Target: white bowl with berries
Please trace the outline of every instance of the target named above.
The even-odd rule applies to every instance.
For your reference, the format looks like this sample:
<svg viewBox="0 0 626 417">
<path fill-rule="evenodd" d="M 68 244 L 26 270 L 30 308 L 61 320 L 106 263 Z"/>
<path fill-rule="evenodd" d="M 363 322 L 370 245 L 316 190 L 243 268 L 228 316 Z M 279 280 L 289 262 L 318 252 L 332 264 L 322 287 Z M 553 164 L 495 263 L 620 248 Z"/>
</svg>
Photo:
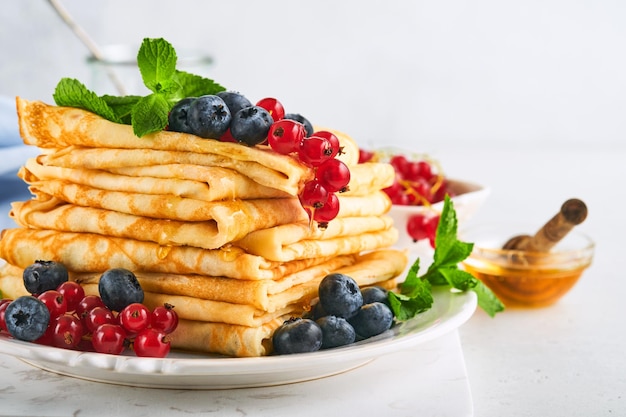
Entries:
<svg viewBox="0 0 626 417">
<path fill-rule="evenodd" d="M 434 246 L 435 233 L 443 206 L 443 201 L 446 195 L 450 197 L 454 205 L 458 221 L 460 225 L 470 219 L 484 203 L 490 192 L 489 188 L 475 183 L 446 177 L 438 161 L 426 155 L 413 153 L 390 148 L 371 151 L 361 150 L 360 161 L 374 160 L 388 162 L 395 168 L 396 176 L 394 184 L 384 190 L 393 202 L 389 214 L 400 234 L 395 247 L 420 253 L 431 250 Z"/>
</svg>

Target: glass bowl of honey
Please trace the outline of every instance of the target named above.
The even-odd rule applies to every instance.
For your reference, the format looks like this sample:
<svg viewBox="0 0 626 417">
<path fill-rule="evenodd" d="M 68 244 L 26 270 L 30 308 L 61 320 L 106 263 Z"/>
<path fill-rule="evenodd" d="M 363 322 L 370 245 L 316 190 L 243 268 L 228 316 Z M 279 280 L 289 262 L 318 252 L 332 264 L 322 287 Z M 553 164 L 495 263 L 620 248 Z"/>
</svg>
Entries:
<svg viewBox="0 0 626 417">
<path fill-rule="evenodd" d="M 502 248 L 510 238 L 525 231 L 532 230 L 532 226 L 515 224 L 492 224 L 471 227 L 460 233 L 460 240 L 474 243 L 473 251 L 463 263 L 464 269 L 473 275 L 493 291 L 507 307 L 541 307 L 554 304 L 576 284 L 584 271 L 591 265 L 594 253 L 595 243 L 586 235 L 576 230 L 572 230 L 552 248 L 548 251 L 532 251 Z"/>
</svg>

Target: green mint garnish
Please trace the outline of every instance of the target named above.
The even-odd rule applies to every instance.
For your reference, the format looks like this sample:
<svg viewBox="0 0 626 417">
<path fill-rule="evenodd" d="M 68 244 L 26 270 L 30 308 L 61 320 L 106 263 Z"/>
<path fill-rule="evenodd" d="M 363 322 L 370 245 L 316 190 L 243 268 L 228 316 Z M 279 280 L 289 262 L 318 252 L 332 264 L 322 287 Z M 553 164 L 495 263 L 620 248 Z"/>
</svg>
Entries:
<svg viewBox="0 0 626 417">
<path fill-rule="evenodd" d="M 163 95 L 155 93 L 140 99 L 132 108 L 131 115 L 133 130 L 137 136 L 141 137 L 147 134 L 162 130 L 167 126 L 168 120 L 168 114 L 170 107 L 167 100 Z"/>
<path fill-rule="evenodd" d="M 171 44 L 160 39 L 144 39 L 138 52 L 137 59 L 140 72 L 145 86 L 155 94 L 168 94 L 177 92 L 180 88 L 175 77 L 176 70 L 177 56 L 175 51 Z"/>
<path fill-rule="evenodd" d="M 182 98 L 214 94 L 226 89 L 212 80 L 176 69 L 177 56 L 173 46 L 163 39 L 153 39 L 145 38 L 142 43 L 137 56 L 138 65 L 144 84 L 152 93 L 144 97 L 138 96 L 115 96 L 107 95 L 99 96 L 74 79 L 64 78 L 58 84 L 53 95 L 56 104 L 60 106 L 76 107 L 95 113 L 112 122 L 132 125 L 134 133 L 139 137 L 165 129 L 169 111 Z"/>
<path fill-rule="evenodd" d="M 80 108 L 97 114 L 109 120 L 121 124 L 121 120 L 104 98 L 99 97 L 93 92 L 89 90 L 81 83 L 77 80 L 68 78 L 63 78 L 57 85 L 53 97 L 57 105 L 71 107 Z"/>
<path fill-rule="evenodd" d="M 469 273 L 458 268 L 458 264 L 468 257 L 472 251 L 474 244 L 462 242 L 457 239 L 457 217 L 451 199 L 446 196 L 435 238 L 435 249 L 432 263 L 423 275 L 418 275 L 420 259 L 417 259 L 410 269 L 405 280 L 401 285 L 399 293 L 389 292 L 390 305 L 397 319 L 401 321 L 410 319 L 416 315 L 431 308 L 433 303 L 431 291 L 432 286 L 448 286 L 456 290 L 465 291 L 471 290 L 476 293 L 479 307 L 492 317 L 497 313 L 504 310 L 504 306 L 491 290 Z"/>
</svg>

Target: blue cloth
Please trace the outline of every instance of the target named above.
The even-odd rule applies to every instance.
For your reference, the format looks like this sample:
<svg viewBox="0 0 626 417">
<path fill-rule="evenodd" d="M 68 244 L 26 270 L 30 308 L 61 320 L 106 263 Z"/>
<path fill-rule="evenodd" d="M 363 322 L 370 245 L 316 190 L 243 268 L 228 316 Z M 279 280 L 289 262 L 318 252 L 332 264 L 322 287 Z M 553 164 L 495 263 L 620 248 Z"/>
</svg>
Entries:
<svg viewBox="0 0 626 417">
<path fill-rule="evenodd" d="M 15 105 L 15 99 L 10 97 L 0 96 L 0 147 L 15 146 L 22 143 L 19 133 L 18 127 L 17 116 Z"/>
<path fill-rule="evenodd" d="M 0 96 L 0 230 L 7 228 L 16 227 L 15 223 L 7 216 L 10 209 L 10 203 L 14 201 L 23 201 L 31 198 L 28 187 L 22 180 L 17 177 L 17 173 L 20 167 L 25 163 L 26 159 L 33 157 L 40 153 L 37 148 L 24 145 L 19 133 L 15 103 L 15 98 Z"/>
</svg>

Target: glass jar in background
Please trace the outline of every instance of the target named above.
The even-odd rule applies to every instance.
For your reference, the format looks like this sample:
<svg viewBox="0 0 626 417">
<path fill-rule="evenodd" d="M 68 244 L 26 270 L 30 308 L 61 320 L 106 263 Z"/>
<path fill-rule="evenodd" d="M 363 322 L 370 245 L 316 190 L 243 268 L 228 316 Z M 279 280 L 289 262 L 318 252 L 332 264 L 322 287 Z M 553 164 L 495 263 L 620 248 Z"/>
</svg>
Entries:
<svg viewBox="0 0 626 417">
<path fill-rule="evenodd" d="M 113 95 L 147 95 L 150 91 L 144 86 L 137 63 L 138 46 L 124 44 L 103 46 L 100 51 L 103 59 L 96 59 L 93 55 L 87 58 L 90 76 L 88 88 L 100 95 L 106 94 Z M 185 49 L 177 50 L 177 69 L 198 75 L 208 77 L 213 60 L 209 54 L 201 50 Z"/>
</svg>

